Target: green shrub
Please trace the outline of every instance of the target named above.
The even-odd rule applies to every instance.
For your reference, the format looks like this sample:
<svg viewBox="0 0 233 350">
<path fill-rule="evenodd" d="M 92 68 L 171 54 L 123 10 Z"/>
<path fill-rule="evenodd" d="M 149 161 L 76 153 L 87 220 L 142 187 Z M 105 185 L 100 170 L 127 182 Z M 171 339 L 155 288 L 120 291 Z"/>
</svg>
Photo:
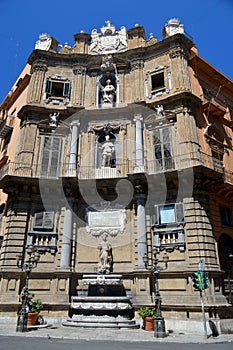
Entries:
<svg viewBox="0 0 233 350">
<path fill-rule="evenodd" d="M 41 299 L 36 299 L 34 294 L 33 293 L 29 293 L 28 298 L 28 299 L 29 312 L 39 312 L 43 309 L 43 305 Z"/>
<path fill-rule="evenodd" d="M 155 308 L 145 307 L 138 310 L 138 312 L 139 316 L 143 318 L 144 319 L 146 317 L 151 317 L 155 318 L 156 316 L 156 312 Z"/>
</svg>

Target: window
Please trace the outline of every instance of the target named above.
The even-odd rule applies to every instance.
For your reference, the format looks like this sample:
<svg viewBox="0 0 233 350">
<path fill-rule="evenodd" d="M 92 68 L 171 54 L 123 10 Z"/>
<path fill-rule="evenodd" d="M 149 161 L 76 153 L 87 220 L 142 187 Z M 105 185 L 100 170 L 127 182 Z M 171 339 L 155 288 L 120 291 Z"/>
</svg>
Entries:
<svg viewBox="0 0 233 350">
<path fill-rule="evenodd" d="M 165 86 L 164 73 L 162 72 L 160 73 L 159 73 L 151 75 L 151 89 L 152 91 L 156 90 L 160 90 L 165 88 Z"/>
<path fill-rule="evenodd" d="M 47 95 L 47 98 L 52 97 L 69 98 L 70 92 L 70 82 L 65 81 L 59 81 L 55 80 L 47 79 L 46 83 L 46 87 L 45 91 Z"/>
<path fill-rule="evenodd" d="M 156 129 L 153 136 L 154 142 L 154 147 L 156 166 L 156 170 L 159 171 L 171 169 L 174 167 L 172 153 L 171 141 L 170 128 L 163 128 L 161 129 Z"/>
<path fill-rule="evenodd" d="M 33 229 L 35 230 L 42 229 L 47 230 L 51 230 L 53 229 L 54 219 L 54 212 L 39 211 L 34 214 L 34 222 Z"/>
<path fill-rule="evenodd" d="M 59 177 L 60 163 L 61 141 L 62 141 L 60 137 L 50 136 L 43 136 L 42 140 L 41 161 L 40 175 L 43 177 Z"/>
<path fill-rule="evenodd" d="M 159 205 L 155 205 L 154 207 L 154 211 L 152 214 L 152 226 L 156 226 L 156 225 L 160 226 L 169 225 L 179 224 L 184 222 L 184 214 L 183 203 L 174 203 L 176 204 Z"/>
<path fill-rule="evenodd" d="M 232 217 L 232 209 L 228 207 L 226 207 L 220 206 L 220 212 L 222 224 L 228 226 L 233 226 Z"/>
<path fill-rule="evenodd" d="M 233 107 L 229 107 L 230 118 L 232 122 L 233 120 Z"/>
</svg>

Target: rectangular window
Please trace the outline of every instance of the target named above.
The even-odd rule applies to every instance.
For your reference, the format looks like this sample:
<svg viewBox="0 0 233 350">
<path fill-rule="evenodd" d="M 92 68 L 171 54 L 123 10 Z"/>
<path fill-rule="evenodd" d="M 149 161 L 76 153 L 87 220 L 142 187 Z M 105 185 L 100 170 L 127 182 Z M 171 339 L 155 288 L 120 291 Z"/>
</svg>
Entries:
<svg viewBox="0 0 233 350">
<path fill-rule="evenodd" d="M 172 148 L 171 141 L 170 128 L 163 128 L 161 129 L 156 129 L 153 136 L 154 142 L 155 165 L 157 171 L 161 171 L 165 170 L 172 169 L 174 168 L 174 164 L 172 154 Z"/>
<path fill-rule="evenodd" d="M 151 89 L 152 91 L 165 89 L 165 84 L 164 73 L 162 72 L 159 73 L 151 75 Z"/>
<path fill-rule="evenodd" d="M 232 122 L 233 120 L 233 107 L 229 107 L 230 118 Z"/>
<path fill-rule="evenodd" d="M 34 222 L 33 229 L 37 230 L 38 229 L 51 230 L 53 229 L 54 221 L 54 212 L 39 211 L 34 214 Z"/>
<path fill-rule="evenodd" d="M 47 95 L 47 99 L 49 97 L 54 97 L 69 98 L 70 92 L 70 82 L 58 81 L 47 79 L 46 83 L 46 87 L 45 91 Z"/>
<path fill-rule="evenodd" d="M 184 216 L 184 212 L 183 203 L 174 203 L 176 204 L 159 205 L 155 205 L 154 207 L 154 211 L 152 214 L 152 223 L 151 221 L 152 226 L 157 226 L 155 225 L 162 226 L 167 225 L 178 224 L 183 223 L 185 219 Z"/>
<path fill-rule="evenodd" d="M 228 207 L 226 207 L 220 206 L 220 212 L 222 224 L 228 226 L 233 226 L 232 217 L 232 209 Z"/>
<path fill-rule="evenodd" d="M 60 137 L 50 136 L 44 136 L 42 139 L 41 161 L 41 163 L 40 175 L 43 177 L 50 177 L 56 178 L 59 176 L 60 164 L 61 140 L 62 141 Z"/>
</svg>

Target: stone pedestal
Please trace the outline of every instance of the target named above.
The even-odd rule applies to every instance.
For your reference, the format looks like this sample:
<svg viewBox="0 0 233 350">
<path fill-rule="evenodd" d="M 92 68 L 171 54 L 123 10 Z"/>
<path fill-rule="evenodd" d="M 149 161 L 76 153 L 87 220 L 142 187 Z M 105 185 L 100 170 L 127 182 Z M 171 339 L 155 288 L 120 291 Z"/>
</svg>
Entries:
<svg viewBox="0 0 233 350">
<path fill-rule="evenodd" d="M 134 316 L 134 309 L 130 300 L 126 293 L 124 286 L 121 279 L 121 275 L 117 275 L 83 275 L 83 286 L 88 285 L 88 290 L 87 295 L 73 296 L 71 302 L 71 308 L 72 318 L 63 323 L 64 326 L 98 328 L 140 328 L 132 319 Z"/>
</svg>

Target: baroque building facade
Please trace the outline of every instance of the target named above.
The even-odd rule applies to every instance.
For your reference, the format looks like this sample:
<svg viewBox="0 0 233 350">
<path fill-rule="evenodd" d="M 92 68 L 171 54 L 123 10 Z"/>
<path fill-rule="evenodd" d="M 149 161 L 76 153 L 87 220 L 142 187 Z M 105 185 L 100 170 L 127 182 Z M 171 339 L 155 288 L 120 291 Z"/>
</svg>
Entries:
<svg viewBox="0 0 233 350">
<path fill-rule="evenodd" d="M 74 46 L 65 45 L 59 49 L 58 42 L 48 34 L 41 34 L 24 69 L 11 91 L 2 102 L 0 131 L 1 143 L 0 175 L 2 226 L 2 242 L 0 260 L 0 309 L 3 316 L 15 315 L 19 307 L 20 297 L 25 281 L 25 274 L 16 267 L 16 254 L 21 252 L 26 260 L 26 248 L 32 245 L 41 252 L 39 264 L 30 274 L 29 289 L 42 299 L 48 314 L 65 316 L 69 313 L 71 297 L 86 292 L 82 277 L 87 274 L 110 273 L 121 274 L 125 288 L 136 310 L 143 305 L 153 305 L 154 291 L 153 279 L 143 262 L 143 254 L 151 254 L 152 247 L 156 248 L 159 262 L 165 250 L 169 257 L 168 269 L 160 272 L 159 282 L 162 298 L 162 308 L 165 318 L 195 319 L 201 312 L 199 293 L 193 288 L 191 276 L 201 261 L 205 260 L 205 271 L 209 273 L 210 287 L 205 293 L 206 311 L 210 317 L 224 318 L 232 316 L 233 194 L 233 148 L 232 138 L 233 116 L 233 82 L 199 56 L 193 40 L 186 35 L 178 19 L 172 19 L 163 27 L 163 40 L 159 41 L 152 34 L 146 39 L 144 28 L 138 25 L 128 30 L 123 26 L 119 31 L 108 20 L 99 33 L 95 28 L 90 34 L 82 32 L 74 35 Z M 111 260 L 106 267 L 99 259 L 99 246 L 104 237 L 111 246 Z"/>
</svg>

